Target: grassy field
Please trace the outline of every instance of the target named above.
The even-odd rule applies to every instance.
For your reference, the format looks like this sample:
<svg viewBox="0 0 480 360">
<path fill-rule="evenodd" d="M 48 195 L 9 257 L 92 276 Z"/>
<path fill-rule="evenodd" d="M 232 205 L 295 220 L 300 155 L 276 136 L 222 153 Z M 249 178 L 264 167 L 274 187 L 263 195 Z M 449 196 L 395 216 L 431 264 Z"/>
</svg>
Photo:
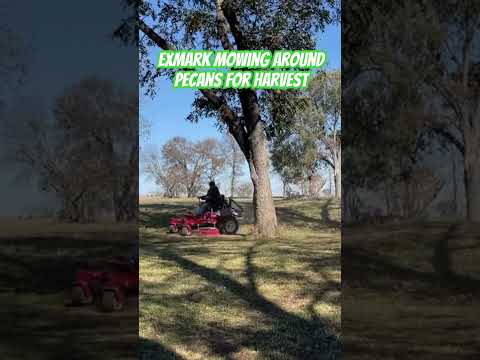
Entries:
<svg viewBox="0 0 480 360">
<path fill-rule="evenodd" d="M 247 210 L 239 235 L 210 238 L 195 237 L 187 238 L 167 233 L 168 220 L 173 214 L 190 209 L 196 204 L 194 200 L 170 200 L 150 197 L 141 200 L 140 293 L 140 351 L 142 359 L 200 359 L 204 360 L 231 359 L 332 359 L 337 357 L 340 346 L 340 249 L 339 204 L 329 199 L 318 201 L 275 201 L 281 226 L 278 238 L 270 240 L 256 239 L 251 236 L 252 213 L 250 203 L 243 203 Z"/>
<path fill-rule="evenodd" d="M 477 315 L 480 310 L 479 294 L 480 290 L 480 226 L 439 222 L 424 223 L 410 223 L 342 228 L 342 332 L 344 336 L 344 356 L 349 359 L 478 359 L 480 352 L 480 338 L 478 332 L 480 321 Z"/>
<path fill-rule="evenodd" d="M 112 314 L 100 313 L 95 307 L 75 308 L 65 306 L 65 290 L 69 288 L 79 263 L 91 259 L 130 254 L 138 245 L 138 236 L 135 225 L 98 224 L 84 225 L 60 224 L 51 219 L 35 219 L 27 220 L 1 219 L 2 233 L 0 237 L 0 316 L 2 323 L 0 334 L 0 359 L 52 360 L 59 359 L 136 359 L 138 324 L 138 305 L 134 299 L 123 312 Z"/>
</svg>

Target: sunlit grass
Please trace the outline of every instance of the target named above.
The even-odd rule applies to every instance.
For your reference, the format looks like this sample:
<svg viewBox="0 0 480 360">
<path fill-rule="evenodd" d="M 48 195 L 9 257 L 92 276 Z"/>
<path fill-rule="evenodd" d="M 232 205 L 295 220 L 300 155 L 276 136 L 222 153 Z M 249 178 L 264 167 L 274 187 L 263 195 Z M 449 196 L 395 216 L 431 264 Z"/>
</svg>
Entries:
<svg viewBox="0 0 480 360">
<path fill-rule="evenodd" d="M 247 211 L 239 236 L 224 236 L 213 238 L 171 236 L 166 234 L 168 218 L 195 205 L 195 200 L 166 200 L 150 198 L 142 203 L 140 290 L 140 336 L 148 342 L 144 344 L 145 354 L 152 344 L 159 344 L 186 359 L 291 359 L 294 352 L 315 353 L 315 349 L 296 349 L 302 340 L 312 347 L 318 346 L 308 341 L 309 324 L 315 320 L 326 333 L 340 333 L 340 233 L 338 227 L 338 203 L 328 201 L 276 201 L 280 224 L 279 234 L 274 240 L 255 239 L 251 234 L 251 209 L 248 203 L 242 202 Z M 146 359 L 160 359 L 152 351 Z M 329 224 L 324 223 L 325 211 L 329 212 Z M 317 349 L 318 355 L 326 351 Z M 322 215 L 322 206 L 327 208 Z"/>
</svg>

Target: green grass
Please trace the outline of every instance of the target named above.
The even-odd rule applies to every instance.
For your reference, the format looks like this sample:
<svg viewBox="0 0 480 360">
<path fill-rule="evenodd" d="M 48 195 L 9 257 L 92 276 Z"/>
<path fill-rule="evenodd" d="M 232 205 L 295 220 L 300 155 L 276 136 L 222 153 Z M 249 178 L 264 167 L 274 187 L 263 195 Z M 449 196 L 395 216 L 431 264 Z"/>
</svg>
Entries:
<svg viewBox="0 0 480 360">
<path fill-rule="evenodd" d="M 246 214 L 239 235 L 210 238 L 195 237 L 187 238 L 166 233 L 168 219 L 174 214 L 192 208 L 194 200 L 175 200 L 148 198 L 141 203 L 140 330 L 142 359 L 331 359 L 339 348 L 340 326 L 340 252 L 339 205 L 333 200 L 311 201 L 276 201 L 277 212 L 281 225 L 278 238 L 269 240 L 257 239 L 250 235 L 252 228 L 252 206 L 245 202 Z"/>
<path fill-rule="evenodd" d="M 441 222 L 431 222 L 345 228 L 342 233 L 342 327 L 344 336 L 345 356 L 351 359 L 471 359 L 478 358 L 480 348 L 477 330 L 480 324 L 477 314 L 480 308 L 478 298 L 480 287 L 480 266 L 477 260 L 480 254 L 480 230 L 479 226 Z"/>
</svg>

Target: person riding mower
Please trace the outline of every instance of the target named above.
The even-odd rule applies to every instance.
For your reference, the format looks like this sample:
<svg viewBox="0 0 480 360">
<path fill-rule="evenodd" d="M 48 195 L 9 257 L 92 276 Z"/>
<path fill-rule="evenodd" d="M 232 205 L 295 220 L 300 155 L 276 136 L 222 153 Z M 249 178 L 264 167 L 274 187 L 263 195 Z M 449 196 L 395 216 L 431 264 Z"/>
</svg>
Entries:
<svg viewBox="0 0 480 360">
<path fill-rule="evenodd" d="M 230 197 L 227 202 L 224 195 L 221 195 L 215 183 L 211 180 L 209 190 L 207 194 L 198 198 L 200 202 L 198 206 L 193 213 L 189 213 L 182 215 L 177 215 L 171 218 L 169 222 L 169 231 L 172 233 L 181 233 L 182 235 L 189 236 L 196 232 L 203 236 L 218 236 L 222 234 L 229 235 L 236 234 L 239 228 L 239 224 L 236 218 L 242 218 L 243 208 Z"/>
<path fill-rule="evenodd" d="M 195 215 L 202 216 L 207 210 L 212 209 L 218 209 L 222 204 L 222 196 L 219 190 L 214 181 L 210 181 L 209 185 L 209 189 L 206 195 L 199 197 L 199 199 L 205 202 L 196 209 Z"/>
</svg>

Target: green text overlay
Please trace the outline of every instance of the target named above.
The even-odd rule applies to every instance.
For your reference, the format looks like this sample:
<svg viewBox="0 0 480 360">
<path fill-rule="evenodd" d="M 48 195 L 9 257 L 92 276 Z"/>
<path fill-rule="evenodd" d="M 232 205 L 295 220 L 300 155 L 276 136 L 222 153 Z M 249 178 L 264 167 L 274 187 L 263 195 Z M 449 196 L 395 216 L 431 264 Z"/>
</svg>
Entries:
<svg viewBox="0 0 480 360">
<path fill-rule="evenodd" d="M 174 77 L 173 84 L 175 88 L 218 89 L 305 89 L 312 75 L 311 69 L 320 68 L 326 63 L 326 53 L 319 50 L 300 50 L 296 51 L 282 50 L 273 52 L 266 50 L 240 51 L 177 50 L 169 50 L 160 52 L 157 65 L 158 69 L 178 69 Z M 209 70 L 196 70 L 201 68 Z"/>
</svg>

